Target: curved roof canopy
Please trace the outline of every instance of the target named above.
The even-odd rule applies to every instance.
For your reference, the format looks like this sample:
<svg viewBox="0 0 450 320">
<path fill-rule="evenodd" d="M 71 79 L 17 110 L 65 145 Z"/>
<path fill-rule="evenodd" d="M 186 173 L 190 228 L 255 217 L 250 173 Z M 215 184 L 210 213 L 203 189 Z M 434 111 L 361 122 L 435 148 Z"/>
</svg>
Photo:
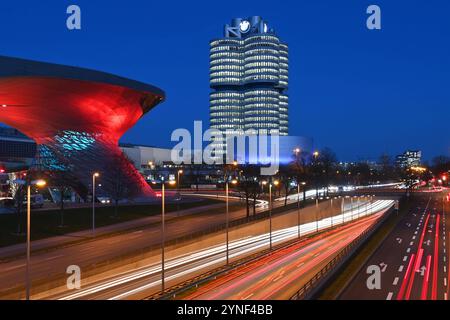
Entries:
<svg viewBox="0 0 450 320">
<path fill-rule="evenodd" d="M 145 113 L 165 99 L 165 93 L 160 89 L 151 85 L 102 72 L 81 68 L 0 56 L 0 121 L 21 131 L 38 142 L 42 139 L 53 135 L 62 130 L 71 130 L 83 132 L 101 133 L 116 141 Z"/>
</svg>

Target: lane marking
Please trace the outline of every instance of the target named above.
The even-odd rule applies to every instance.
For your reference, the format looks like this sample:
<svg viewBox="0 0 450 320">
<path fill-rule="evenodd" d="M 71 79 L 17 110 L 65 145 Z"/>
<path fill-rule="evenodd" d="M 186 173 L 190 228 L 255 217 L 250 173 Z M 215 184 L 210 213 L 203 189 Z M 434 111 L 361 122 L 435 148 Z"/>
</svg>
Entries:
<svg viewBox="0 0 450 320">
<path fill-rule="evenodd" d="M 412 254 L 410 260 L 405 274 L 403 278 L 402 284 L 399 292 L 397 296 L 397 300 L 402 300 L 406 287 L 412 267 L 415 256 L 415 254 Z M 403 264 L 401 267 L 400 265 L 399 271 L 400 273 L 403 269 Z"/>
<path fill-rule="evenodd" d="M 387 297 L 386 300 L 391 300 L 393 296 L 393 292 L 389 292 Z"/>
<path fill-rule="evenodd" d="M 439 231 L 440 219 L 440 215 L 437 215 L 436 222 L 435 240 L 434 255 L 433 271 L 432 288 L 432 294 L 431 299 L 433 300 L 437 300 L 437 285 L 438 269 L 439 239 Z"/>
<path fill-rule="evenodd" d="M 393 283 L 393 285 L 397 285 L 399 280 L 399 277 L 395 277 Z"/>
<path fill-rule="evenodd" d="M 427 298 L 428 289 L 429 285 L 429 278 L 431 266 L 431 255 L 429 255 L 427 256 L 426 269 L 426 273 L 423 280 L 421 296 L 421 300 L 426 300 Z"/>
<path fill-rule="evenodd" d="M 419 252 L 415 260 L 414 267 L 414 268 L 412 271 L 410 279 L 406 292 L 405 299 L 408 300 L 410 299 L 410 294 L 411 296 L 412 289 L 414 282 L 415 276 L 418 271 L 420 271 L 420 264 L 422 259 L 423 253 L 424 252 L 423 248 L 420 248 Z"/>
<path fill-rule="evenodd" d="M 409 270 L 412 265 L 413 267 L 412 273 L 410 279 L 406 278 L 402 284 L 402 287 L 406 286 L 406 294 L 404 298 L 407 300 L 409 300 L 413 285 L 416 272 L 419 269 L 423 254 L 424 251 L 422 247 L 425 235 L 430 218 L 430 214 L 428 212 L 421 234 L 420 239 L 418 243 L 417 254 L 415 255 L 413 254 L 409 263 L 407 273 L 408 274 L 410 270 Z M 397 297 L 397 300 L 402 300 L 405 289 L 399 293 Z M 414 255 L 416 258 L 412 264 Z"/>
</svg>

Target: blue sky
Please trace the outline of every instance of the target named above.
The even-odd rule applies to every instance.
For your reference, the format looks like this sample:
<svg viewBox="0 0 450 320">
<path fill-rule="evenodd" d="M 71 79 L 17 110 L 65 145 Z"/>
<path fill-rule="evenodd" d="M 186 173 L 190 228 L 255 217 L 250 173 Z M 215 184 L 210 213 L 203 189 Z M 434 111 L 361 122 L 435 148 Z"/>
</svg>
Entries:
<svg viewBox="0 0 450 320">
<path fill-rule="evenodd" d="M 438 154 L 450 155 L 449 120 L 450 116 L 450 2 L 445 0 L 413 1 L 400 0 L 392 1 L 335 1 L 331 0 L 289 1 L 162 1 L 50 0 L 46 1 L 1 1 L 0 6 L 0 54 L 85 67 L 109 72 L 153 84 L 166 91 L 167 100 L 144 117 L 124 137 L 121 141 L 162 146 L 170 146 L 170 134 L 175 127 L 193 129 L 193 120 L 202 120 L 208 125 L 208 60 L 209 40 L 221 36 L 224 24 L 233 18 L 260 15 L 275 29 L 277 33 L 290 46 L 290 134 L 312 136 L 317 147 L 331 147 L 341 160 L 356 160 L 361 157 L 375 159 L 383 152 L 397 154 L 407 148 L 423 149 L 426 159 Z M 65 26 L 66 9 L 69 4 L 78 4 L 82 11 L 82 31 L 68 31 Z M 380 5 L 382 12 L 382 31 L 369 31 L 366 27 L 366 8 L 371 4 Z"/>
</svg>

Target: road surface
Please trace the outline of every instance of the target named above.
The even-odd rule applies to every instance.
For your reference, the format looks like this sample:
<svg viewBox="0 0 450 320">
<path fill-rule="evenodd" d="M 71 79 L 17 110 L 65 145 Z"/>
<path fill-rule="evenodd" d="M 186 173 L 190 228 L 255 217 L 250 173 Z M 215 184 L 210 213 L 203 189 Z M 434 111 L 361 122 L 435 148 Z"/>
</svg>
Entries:
<svg viewBox="0 0 450 320">
<path fill-rule="evenodd" d="M 345 247 L 376 222 L 381 214 L 376 214 L 343 226 L 308 240 L 278 251 L 260 260 L 236 269 L 232 272 L 215 280 L 201 287 L 193 293 L 188 295 L 185 299 L 218 300 L 260 300 L 289 299 L 302 286 L 317 273 Z"/>
<path fill-rule="evenodd" d="M 71 293 L 44 297 L 48 299 L 62 299 L 66 300 L 77 299 L 139 299 L 160 291 L 161 283 L 161 267 L 159 262 L 103 280 Z M 224 264 L 225 258 L 225 245 L 223 244 L 185 253 L 167 261 L 165 271 L 166 281 L 174 283 L 189 279 L 195 275 L 206 271 Z M 230 259 L 265 249 L 269 242 L 269 234 L 265 233 L 257 236 L 245 237 L 232 241 L 230 245 Z M 358 210 L 349 211 L 345 213 L 343 218 L 339 215 L 334 217 L 334 226 L 339 225 L 344 221 L 349 222 L 353 218 L 372 215 L 392 206 L 393 201 L 385 200 L 374 201 L 368 208 L 362 207 Z M 297 238 L 298 227 L 294 227 L 273 231 L 273 245 Z M 362 226 L 358 229 L 349 229 L 349 234 L 343 232 L 343 239 L 339 244 L 343 245 L 362 232 Z M 302 235 L 314 233 L 316 229 L 316 223 L 312 222 L 301 225 L 301 231 Z M 330 218 L 325 218 L 319 222 L 319 230 L 330 228 Z M 330 247 L 329 256 L 339 249 Z M 363 225 L 367 227 L 367 223 L 357 223 Z M 366 221 L 373 221 L 374 218 L 370 218 Z"/>
<path fill-rule="evenodd" d="M 448 288 L 449 256 L 448 248 L 449 244 L 448 213 L 449 206 L 443 199 L 443 194 L 425 193 L 414 197 L 413 207 L 389 235 L 341 295 L 339 299 L 369 299 L 392 300 L 447 300 L 449 296 Z M 366 272 L 369 265 L 376 265 L 381 267 L 381 288 L 369 290 L 366 284 L 368 276 Z"/>
</svg>

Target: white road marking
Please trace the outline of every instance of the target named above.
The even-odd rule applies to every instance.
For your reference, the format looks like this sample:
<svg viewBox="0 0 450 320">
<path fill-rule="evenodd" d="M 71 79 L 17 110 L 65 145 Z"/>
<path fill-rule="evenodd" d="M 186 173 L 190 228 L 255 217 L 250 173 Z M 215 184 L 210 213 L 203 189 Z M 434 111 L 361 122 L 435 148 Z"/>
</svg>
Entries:
<svg viewBox="0 0 450 320">
<path fill-rule="evenodd" d="M 397 278 L 396 276 L 393 282 L 393 285 L 397 285 L 399 280 L 398 276 Z"/>
<path fill-rule="evenodd" d="M 404 267 L 405 266 L 401 265 L 398 270 L 398 272 L 402 272 Z"/>
<path fill-rule="evenodd" d="M 391 300 L 393 296 L 393 292 L 389 292 L 388 296 L 387 296 L 386 300 Z"/>
<path fill-rule="evenodd" d="M 409 256 L 404 256 L 403 261 L 407 261 L 408 257 Z"/>
<path fill-rule="evenodd" d="M 408 253 L 410 253 L 411 249 L 412 248 L 409 248 L 405 251 Z"/>
</svg>

